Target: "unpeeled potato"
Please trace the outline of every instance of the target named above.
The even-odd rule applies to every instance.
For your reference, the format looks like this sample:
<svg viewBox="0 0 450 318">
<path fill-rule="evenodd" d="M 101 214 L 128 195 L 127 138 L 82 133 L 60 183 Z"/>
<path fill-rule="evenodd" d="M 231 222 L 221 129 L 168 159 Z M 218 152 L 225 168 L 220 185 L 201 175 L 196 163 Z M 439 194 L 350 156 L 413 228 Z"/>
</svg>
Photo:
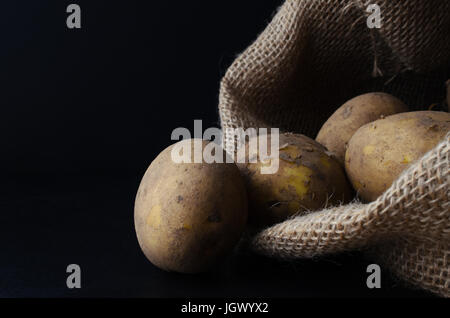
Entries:
<svg viewBox="0 0 450 318">
<path fill-rule="evenodd" d="M 378 119 L 394 114 L 408 111 L 408 107 L 401 101 L 392 95 L 380 92 L 374 92 L 361 95 L 354 98 L 348 101 L 336 110 L 336 112 L 324 123 L 315 140 L 323 145 L 336 156 L 339 161 L 344 165 L 345 154 L 347 143 L 353 135 L 361 126 Z"/>
<path fill-rule="evenodd" d="M 275 174 L 261 174 L 261 167 L 271 166 L 275 158 L 271 149 L 271 136 L 267 135 L 268 158 L 261 157 L 258 153 L 255 164 L 250 162 L 249 150 L 250 140 L 245 147 L 245 152 L 238 155 L 238 166 L 245 178 L 249 200 L 249 222 L 254 225 L 259 226 L 269 225 L 278 222 L 283 221 L 296 214 L 315 210 L 350 201 L 353 195 L 351 186 L 347 179 L 343 168 L 336 159 L 327 153 L 325 148 L 315 141 L 303 135 L 295 134 L 280 134 L 279 139 L 279 167 Z"/>
<path fill-rule="evenodd" d="M 450 114 L 445 112 L 431 111 L 418 111 L 393 115 L 362 126 L 351 138 L 346 152 L 345 163 L 345 168 L 354 188 L 362 199 L 369 201 L 375 200 L 389 188 L 393 182 L 404 170 L 434 147 L 440 142 L 450 129 Z"/>
<path fill-rule="evenodd" d="M 184 145 L 192 146 L 191 158 L 193 162 L 194 143 L 200 143 L 200 149 L 204 149 L 208 142 L 196 139 L 182 141 L 167 148 L 152 162 L 142 179 L 135 201 L 135 229 L 140 246 L 147 258 L 155 265 L 164 270 L 186 273 L 196 273 L 208 270 L 218 263 L 231 251 L 243 232 L 247 218 L 247 201 L 246 192 L 243 180 L 235 163 L 205 163 L 201 157 L 201 163 L 174 163 L 171 154 L 175 146 Z M 226 153 L 219 148 L 221 153 L 224 158 Z"/>
</svg>

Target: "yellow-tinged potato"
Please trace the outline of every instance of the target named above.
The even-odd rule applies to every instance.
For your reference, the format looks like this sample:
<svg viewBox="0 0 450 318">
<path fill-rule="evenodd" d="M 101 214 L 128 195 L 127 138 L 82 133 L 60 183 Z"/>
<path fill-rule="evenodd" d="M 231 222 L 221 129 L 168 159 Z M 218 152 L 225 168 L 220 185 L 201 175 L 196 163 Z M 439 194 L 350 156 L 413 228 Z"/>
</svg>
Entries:
<svg viewBox="0 0 450 318">
<path fill-rule="evenodd" d="M 146 257 L 155 265 L 164 270 L 187 273 L 194 273 L 208 270 L 217 263 L 228 253 L 232 250 L 244 230 L 247 218 L 247 200 L 244 182 L 237 167 L 234 163 L 206 163 L 201 159 L 202 163 L 175 163 L 171 157 L 172 149 L 176 146 L 183 146 L 192 147 L 191 159 L 194 160 L 194 140 L 184 140 L 167 148 L 153 161 L 143 177 L 137 195 L 135 203 L 135 229 L 139 243 Z M 196 143 L 200 143 L 200 148 L 204 149 L 208 142 L 194 139 Z M 225 152 L 219 147 L 221 153 L 225 159 Z"/>
<path fill-rule="evenodd" d="M 353 136 L 350 140 L 346 154 L 345 161 L 346 171 L 355 189 L 361 198 L 367 201 L 372 201 L 376 199 L 389 188 L 394 180 L 412 163 L 423 156 L 427 152 L 437 145 L 450 129 L 450 114 L 445 112 L 429 111 L 418 111 L 393 115 L 362 126 Z"/>
<path fill-rule="evenodd" d="M 245 177 L 249 202 L 249 221 L 255 226 L 268 225 L 282 221 L 293 215 L 303 212 L 317 210 L 328 206 L 350 201 L 352 197 L 352 191 L 351 186 L 347 179 L 343 168 L 336 159 L 329 155 L 323 146 L 311 139 L 303 135 L 293 134 L 279 134 L 279 162 L 278 171 L 273 174 L 261 174 L 261 168 L 265 166 L 271 166 L 275 157 L 271 149 L 270 135 L 264 138 L 268 138 L 267 147 L 269 156 L 265 158 L 260 155 L 259 150 L 255 162 L 251 163 L 249 159 L 255 159 L 255 154 L 249 154 L 249 146 L 257 137 L 252 138 L 245 146 L 245 153 L 238 153 L 238 166 Z"/>
<path fill-rule="evenodd" d="M 336 156 L 339 161 L 344 164 L 345 153 L 348 142 L 354 133 L 362 126 L 373 121 L 394 114 L 408 111 L 408 107 L 401 101 L 392 95 L 380 92 L 374 92 L 361 95 L 354 98 L 348 101 L 335 111 L 336 112 L 324 123 L 315 140 L 323 145 Z"/>
</svg>

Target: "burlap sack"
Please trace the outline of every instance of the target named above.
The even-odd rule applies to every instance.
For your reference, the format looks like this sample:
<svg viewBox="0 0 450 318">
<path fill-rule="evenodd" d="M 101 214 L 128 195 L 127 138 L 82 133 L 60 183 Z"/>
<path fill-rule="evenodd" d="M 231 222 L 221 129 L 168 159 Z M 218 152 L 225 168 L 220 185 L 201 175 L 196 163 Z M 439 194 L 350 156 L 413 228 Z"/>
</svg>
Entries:
<svg viewBox="0 0 450 318">
<path fill-rule="evenodd" d="M 219 110 L 225 146 L 228 150 L 234 140 L 226 132 L 227 128 L 277 127 L 282 130 L 302 133 L 314 138 L 323 123 L 343 102 L 361 93 L 372 91 L 385 91 L 403 99 L 413 110 L 426 109 L 431 104 L 442 101 L 445 97 L 444 83 L 449 78 L 450 60 L 450 2 L 446 0 L 380 0 L 367 2 L 330 0 L 287 0 L 264 31 L 250 47 L 237 58 L 228 70 L 221 83 Z M 288 258 L 312 257 L 354 249 L 370 248 L 379 261 L 408 282 L 446 297 L 450 296 L 449 260 L 450 252 L 450 181 L 449 170 L 450 134 L 438 146 L 413 165 L 376 201 L 369 204 L 354 203 L 346 206 L 334 207 L 297 217 L 263 230 L 252 239 L 252 247 L 258 252 L 275 257 Z M 368 15 L 366 8 L 369 3 L 377 3 L 381 9 L 382 24 L 380 29 L 369 29 L 366 23 Z"/>
</svg>

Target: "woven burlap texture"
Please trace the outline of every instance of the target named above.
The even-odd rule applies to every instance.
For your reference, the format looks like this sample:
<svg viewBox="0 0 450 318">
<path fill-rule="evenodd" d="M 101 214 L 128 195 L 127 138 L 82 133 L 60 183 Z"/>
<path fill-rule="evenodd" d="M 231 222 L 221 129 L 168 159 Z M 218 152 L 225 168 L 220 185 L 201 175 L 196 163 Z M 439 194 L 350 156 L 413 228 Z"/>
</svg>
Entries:
<svg viewBox="0 0 450 318">
<path fill-rule="evenodd" d="M 387 0 L 375 2 L 381 7 L 382 29 L 369 29 L 366 24 L 368 14 L 365 10 L 368 3 L 361 1 L 317 0 L 287 0 L 257 40 L 237 58 L 227 71 L 221 83 L 219 110 L 224 137 L 224 146 L 228 151 L 235 140 L 227 128 L 277 127 L 284 131 L 302 133 L 314 138 L 319 128 L 339 105 L 358 94 L 376 89 L 386 91 L 400 97 L 413 109 L 419 109 L 442 97 L 443 85 L 448 75 L 436 76 L 436 70 L 448 70 L 450 62 L 450 14 L 450 2 L 443 0 Z M 278 258 L 302 258 L 370 247 L 378 259 L 400 277 L 410 283 L 444 296 L 449 296 L 450 211 L 449 200 L 449 135 L 443 142 L 417 162 L 395 182 L 385 194 L 370 204 L 355 203 L 344 206 L 330 208 L 294 218 L 266 229 L 253 237 L 252 246 L 257 252 Z"/>
</svg>

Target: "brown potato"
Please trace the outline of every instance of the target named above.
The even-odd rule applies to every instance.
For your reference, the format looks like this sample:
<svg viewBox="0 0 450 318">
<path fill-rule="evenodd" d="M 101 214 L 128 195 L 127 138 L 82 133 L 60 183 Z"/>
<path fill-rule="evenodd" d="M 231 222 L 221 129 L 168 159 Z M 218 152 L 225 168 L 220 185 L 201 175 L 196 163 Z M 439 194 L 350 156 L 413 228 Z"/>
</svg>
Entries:
<svg viewBox="0 0 450 318">
<path fill-rule="evenodd" d="M 345 163 L 345 168 L 354 188 L 362 199 L 369 201 L 375 200 L 389 188 L 394 180 L 412 163 L 423 156 L 427 152 L 437 145 L 450 129 L 450 114 L 445 112 L 429 111 L 418 111 L 393 115 L 362 126 L 350 140 L 346 154 Z"/>
<path fill-rule="evenodd" d="M 193 140 L 184 140 L 167 148 L 153 161 L 143 177 L 137 195 L 135 203 L 135 229 L 139 243 L 146 257 L 155 265 L 164 270 L 187 273 L 193 273 L 206 271 L 219 262 L 235 246 L 244 230 L 247 217 L 247 198 L 243 179 L 238 169 L 234 163 L 176 163 L 172 161 L 171 152 L 175 145 L 191 142 Z M 203 150 L 208 142 L 197 139 Z M 225 157 L 225 152 L 220 150 Z"/>
<path fill-rule="evenodd" d="M 280 134 L 279 147 L 279 167 L 277 172 L 273 174 L 261 174 L 261 166 L 270 166 L 273 159 L 270 140 L 267 145 L 269 158 L 261 158 L 258 151 L 257 163 L 249 163 L 249 142 L 245 147 L 245 153 L 238 154 L 238 166 L 245 177 L 249 202 L 249 222 L 256 226 L 267 225 L 282 221 L 295 214 L 321 209 L 328 205 L 334 205 L 349 201 L 352 197 L 352 191 L 351 186 L 347 179 L 343 168 L 336 159 L 330 156 L 322 145 L 303 135 L 293 134 Z"/>
<path fill-rule="evenodd" d="M 401 101 L 392 95 L 380 92 L 374 92 L 361 95 L 354 98 L 348 101 L 335 111 L 336 112 L 324 123 L 315 140 L 323 145 L 336 156 L 339 161 L 344 165 L 346 147 L 348 142 L 357 129 L 366 124 L 375 120 L 394 114 L 408 111 L 408 107 Z"/>
</svg>

